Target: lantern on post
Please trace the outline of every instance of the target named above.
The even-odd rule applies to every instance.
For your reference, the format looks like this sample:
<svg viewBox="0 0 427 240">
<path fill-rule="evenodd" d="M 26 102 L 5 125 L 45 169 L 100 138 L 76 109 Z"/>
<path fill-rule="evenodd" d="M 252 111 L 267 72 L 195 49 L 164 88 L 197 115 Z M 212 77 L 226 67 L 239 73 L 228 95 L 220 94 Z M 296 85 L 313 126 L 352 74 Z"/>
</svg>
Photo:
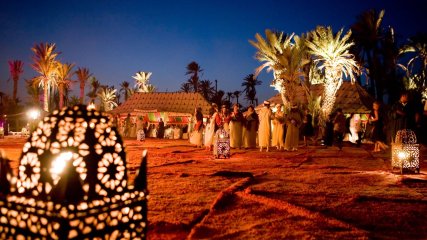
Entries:
<svg viewBox="0 0 427 240">
<path fill-rule="evenodd" d="M 408 129 L 404 130 L 399 130 L 396 135 L 395 141 L 392 145 L 392 169 L 399 168 L 402 175 L 404 170 L 408 170 L 413 171 L 418 173 L 420 172 L 419 159 L 419 144 L 415 143 L 417 142 L 416 134 L 411 130 Z"/>
<path fill-rule="evenodd" d="M 10 192 L 0 202 L 0 239 L 16 239 L 23 238 L 46 239 L 92 239 L 96 238 L 111 239 L 145 239 L 147 219 L 146 208 L 147 192 L 146 188 L 128 186 L 126 164 L 126 157 L 122 139 L 107 116 L 100 112 L 82 105 L 78 105 L 58 111 L 43 119 L 24 145 L 15 182 L 10 182 Z M 140 175 L 146 175 L 140 171 Z"/>
</svg>

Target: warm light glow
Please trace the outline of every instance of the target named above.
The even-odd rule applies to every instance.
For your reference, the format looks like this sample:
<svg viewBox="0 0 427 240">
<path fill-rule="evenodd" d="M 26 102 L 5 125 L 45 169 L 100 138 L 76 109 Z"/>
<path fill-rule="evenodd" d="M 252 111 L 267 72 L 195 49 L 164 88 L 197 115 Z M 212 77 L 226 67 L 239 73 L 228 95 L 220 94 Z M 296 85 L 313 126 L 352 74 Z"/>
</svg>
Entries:
<svg viewBox="0 0 427 240">
<path fill-rule="evenodd" d="M 71 152 L 62 152 L 57 158 L 52 161 L 52 165 L 51 166 L 50 171 L 52 175 L 60 175 L 64 170 L 66 166 L 68 161 L 70 161 L 73 155 Z"/>
<path fill-rule="evenodd" d="M 93 102 L 89 104 L 87 108 L 89 110 L 94 110 L 96 107 L 94 103 Z"/>
<path fill-rule="evenodd" d="M 407 156 L 406 152 L 402 151 L 400 151 L 400 153 L 399 151 L 397 155 L 400 160 L 403 160 L 407 158 Z"/>
<path fill-rule="evenodd" d="M 36 109 L 33 109 L 29 111 L 28 110 L 27 115 L 29 118 L 34 120 L 39 118 L 40 116 L 40 111 Z"/>
</svg>

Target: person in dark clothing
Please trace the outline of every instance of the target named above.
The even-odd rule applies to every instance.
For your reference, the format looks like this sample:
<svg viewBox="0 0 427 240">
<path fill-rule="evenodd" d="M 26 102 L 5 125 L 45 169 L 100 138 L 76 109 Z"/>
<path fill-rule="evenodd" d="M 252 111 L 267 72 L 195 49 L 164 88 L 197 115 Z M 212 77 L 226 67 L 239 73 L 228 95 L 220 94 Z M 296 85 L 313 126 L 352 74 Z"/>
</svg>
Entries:
<svg viewBox="0 0 427 240">
<path fill-rule="evenodd" d="M 385 150 L 389 148 L 384 142 L 386 138 L 386 136 L 384 132 L 384 115 L 380 108 L 380 103 L 377 101 L 373 103 L 373 108 L 370 114 L 369 121 L 373 126 L 372 134 L 371 138 L 374 143 L 374 148 L 373 152 L 379 152 L 383 150 Z"/>
<path fill-rule="evenodd" d="M 165 129 L 164 123 L 162 118 L 160 118 L 158 126 L 158 133 L 157 137 L 161 139 L 164 137 L 164 133 Z"/>
<path fill-rule="evenodd" d="M 332 146 L 333 142 L 334 132 L 333 128 L 334 130 L 333 116 L 331 115 L 329 115 L 329 119 L 326 122 L 325 133 L 324 144 L 327 146 Z"/>
<path fill-rule="evenodd" d="M 312 115 L 308 112 L 310 111 L 306 110 L 306 113 L 303 119 L 302 132 L 303 137 L 305 146 L 308 146 L 308 139 L 310 139 L 314 142 L 315 141 L 311 138 L 314 136 L 314 129 L 312 123 Z"/>
<path fill-rule="evenodd" d="M 418 117 L 414 106 L 408 100 L 408 94 L 407 92 L 403 92 L 400 97 L 399 101 L 392 106 L 392 114 L 393 122 L 391 131 L 393 132 L 391 134 L 392 142 L 394 142 L 396 134 L 399 130 L 403 130 L 408 129 L 415 130 L 416 126 L 416 121 Z"/>
<path fill-rule="evenodd" d="M 342 150 L 343 144 L 343 138 L 346 130 L 345 129 L 345 124 L 346 120 L 341 108 L 337 108 L 337 113 L 335 117 L 333 122 L 334 124 L 333 130 L 334 132 L 334 136 L 336 140 L 337 148 L 338 146 L 339 150 Z"/>
</svg>

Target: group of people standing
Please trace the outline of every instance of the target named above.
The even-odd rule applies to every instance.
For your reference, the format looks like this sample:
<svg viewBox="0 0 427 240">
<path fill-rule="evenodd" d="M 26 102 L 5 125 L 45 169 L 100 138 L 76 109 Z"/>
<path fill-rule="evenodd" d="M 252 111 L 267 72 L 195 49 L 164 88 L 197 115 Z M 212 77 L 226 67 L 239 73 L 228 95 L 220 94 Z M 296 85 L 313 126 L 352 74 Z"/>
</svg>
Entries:
<svg viewBox="0 0 427 240">
<path fill-rule="evenodd" d="M 195 112 L 195 126 L 189 142 L 199 147 L 204 145 L 207 150 L 211 150 L 214 143 L 215 132 L 221 127 L 228 132 L 230 136 L 230 148 L 257 148 L 257 142 L 261 152 L 262 150 L 269 151 L 270 147 L 275 147 L 279 150 L 296 151 L 298 147 L 300 129 L 301 125 L 308 137 L 313 135 L 312 117 L 308 114 L 304 119 L 301 115 L 296 105 L 292 106 L 288 114 L 283 111 L 283 105 L 277 104 L 275 113 L 273 112 L 268 101 L 265 101 L 262 108 L 257 113 L 252 105 L 248 107 L 247 111 L 243 113 L 240 110 L 239 105 L 234 104 L 231 113 L 224 104 L 219 111 L 217 104 L 213 104 L 205 125 L 203 125 L 203 116 L 199 107 Z"/>
</svg>

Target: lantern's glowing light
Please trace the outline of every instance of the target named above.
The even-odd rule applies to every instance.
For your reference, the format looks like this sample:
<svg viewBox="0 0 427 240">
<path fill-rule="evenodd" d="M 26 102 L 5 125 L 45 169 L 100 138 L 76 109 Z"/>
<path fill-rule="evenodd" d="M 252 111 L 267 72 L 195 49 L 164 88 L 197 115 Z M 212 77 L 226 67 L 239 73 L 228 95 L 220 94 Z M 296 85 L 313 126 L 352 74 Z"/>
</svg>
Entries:
<svg viewBox="0 0 427 240">
<path fill-rule="evenodd" d="M 52 161 L 52 165 L 50 170 L 51 174 L 56 175 L 57 175 L 61 174 L 64 170 L 66 166 L 68 161 L 70 161 L 73 155 L 72 152 L 62 152 L 57 158 Z"/>
<path fill-rule="evenodd" d="M 400 160 L 403 160 L 407 158 L 407 156 L 406 152 L 402 151 L 399 151 L 397 155 Z"/>
</svg>

